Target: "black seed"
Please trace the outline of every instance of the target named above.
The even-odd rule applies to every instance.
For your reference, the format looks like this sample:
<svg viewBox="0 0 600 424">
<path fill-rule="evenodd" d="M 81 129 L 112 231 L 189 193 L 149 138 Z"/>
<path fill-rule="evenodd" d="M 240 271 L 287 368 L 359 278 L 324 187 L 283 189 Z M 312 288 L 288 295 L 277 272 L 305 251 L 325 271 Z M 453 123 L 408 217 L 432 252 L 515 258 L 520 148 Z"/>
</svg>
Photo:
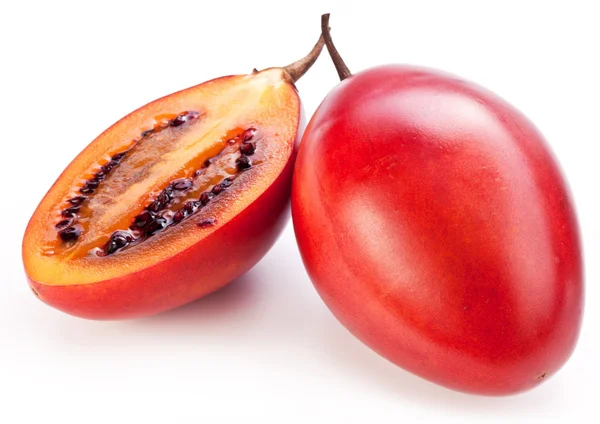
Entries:
<svg viewBox="0 0 600 424">
<path fill-rule="evenodd" d="M 68 200 L 69 203 L 73 205 L 79 205 L 84 202 L 87 198 L 86 196 L 76 196 Z"/>
<path fill-rule="evenodd" d="M 107 255 L 113 254 L 115 252 L 119 249 L 115 241 L 111 240 L 107 243 L 106 249 L 105 251 Z"/>
<path fill-rule="evenodd" d="M 170 122 L 170 125 L 174 127 L 177 127 L 185 123 L 187 119 L 186 118 L 184 115 L 179 115 Z"/>
<path fill-rule="evenodd" d="M 166 205 L 158 200 L 153 201 L 147 208 L 149 211 L 154 212 L 158 212 L 163 209 Z"/>
<path fill-rule="evenodd" d="M 129 232 L 119 230 L 113 233 L 107 245 L 106 250 L 106 254 L 111 254 L 122 248 L 126 246 L 133 241 L 133 237 Z"/>
<path fill-rule="evenodd" d="M 192 182 L 191 180 L 182 178 L 183 179 L 179 179 L 175 180 L 171 183 L 171 187 L 175 190 L 180 191 L 186 190 L 192 187 Z"/>
<path fill-rule="evenodd" d="M 78 206 L 72 206 L 63 210 L 62 212 L 62 216 L 67 218 L 75 216 L 77 212 L 79 212 L 81 206 L 77 205 Z"/>
<path fill-rule="evenodd" d="M 148 226 L 146 230 L 148 235 L 151 235 L 161 230 L 162 230 L 162 226 L 158 223 L 156 221 L 152 221 Z"/>
<path fill-rule="evenodd" d="M 155 131 L 152 129 L 148 130 L 147 130 L 143 132 L 142 132 L 141 136 L 144 137 L 146 137 L 152 134 Z"/>
<path fill-rule="evenodd" d="M 133 237 L 129 232 L 120 230 L 113 233 L 112 238 L 119 241 L 117 242 L 120 244 L 128 243 L 132 241 Z"/>
<path fill-rule="evenodd" d="M 127 152 L 121 152 L 112 156 L 112 161 L 114 161 L 118 162 L 123 158 L 125 157 L 126 153 Z"/>
<path fill-rule="evenodd" d="M 100 182 L 94 178 L 86 182 L 86 186 L 93 189 L 97 188 Z"/>
<path fill-rule="evenodd" d="M 216 224 L 216 220 L 215 220 L 211 218 L 207 218 L 209 219 L 204 219 L 200 221 L 199 221 L 197 225 L 200 227 L 204 227 L 211 226 Z"/>
<path fill-rule="evenodd" d="M 237 167 L 240 171 L 243 170 L 250 168 L 252 166 L 251 163 L 250 159 L 246 156 L 241 156 L 236 160 L 237 166 Z"/>
<path fill-rule="evenodd" d="M 59 235 L 63 241 L 68 241 L 77 239 L 81 234 L 81 229 L 80 229 L 76 227 L 70 226 L 59 232 Z"/>
<path fill-rule="evenodd" d="M 256 129 L 254 128 L 248 128 L 244 133 L 242 137 L 242 141 L 245 142 L 246 142 L 252 139 L 253 138 L 256 131 Z"/>
<path fill-rule="evenodd" d="M 184 211 L 183 210 L 179 210 L 173 215 L 173 219 L 172 217 L 174 223 L 178 223 L 182 221 L 185 217 Z"/>
<path fill-rule="evenodd" d="M 57 229 L 61 229 L 65 228 L 71 224 L 73 220 L 71 219 L 64 219 L 60 221 L 55 225 L 56 230 Z"/>
<path fill-rule="evenodd" d="M 104 172 L 108 172 L 118 165 L 119 163 L 118 161 L 112 160 L 102 167 L 104 171 Z"/>
<path fill-rule="evenodd" d="M 204 165 L 206 167 L 210 166 L 212 163 L 214 159 L 212 158 L 208 158 L 210 159 L 205 160 Z"/>
<path fill-rule="evenodd" d="M 106 174 L 104 172 L 100 171 L 96 173 L 95 176 L 94 180 L 100 182 L 105 180 Z"/>
<path fill-rule="evenodd" d="M 123 240 L 126 242 L 130 242 L 133 240 L 133 236 L 129 232 L 120 230 L 113 233 L 112 238 L 116 239 Z M 122 241 L 119 242 L 122 243 Z"/>
<path fill-rule="evenodd" d="M 157 200 L 162 203 L 166 206 L 169 202 L 171 199 L 172 190 L 170 188 L 166 188 L 166 189 L 160 192 L 156 200 Z"/>
<path fill-rule="evenodd" d="M 153 234 L 161 230 L 167 226 L 167 219 L 160 216 L 148 224 L 146 231 L 149 234 Z"/>
<path fill-rule="evenodd" d="M 202 171 L 200 170 L 196 170 L 193 175 L 195 177 L 197 177 L 201 175 L 202 173 Z"/>
<path fill-rule="evenodd" d="M 213 197 L 211 193 L 203 192 L 200 197 L 200 201 L 202 205 L 206 205 L 210 200 Z"/>
<path fill-rule="evenodd" d="M 155 216 L 155 214 L 150 211 L 146 210 L 144 211 L 143 211 L 138 215 L 134 218 L 134 225 L 138 228 L 143 228 L 149 224 L 150 222 L 154 220 Z"/>
<path fill-rule="evenodd" d="M 91 194 L 95 191 L 92 188 L 85 186 L 79 190 L 83 194 Z"/>
<path fill-rule="evenodd" d="M 221 185 L 225 188 L 226 188 L 230 187 L 233 183 L 233 179 L 229 178 L 225 178 L 221 183 Z"/>
<path fill-rule="evenodd" d="M 240 147 L 240 150 L 242 154 L 247 155 L 252 155 L 255 151 L 255 145 L 252 143 L 242 143 Z"/>
</svg>

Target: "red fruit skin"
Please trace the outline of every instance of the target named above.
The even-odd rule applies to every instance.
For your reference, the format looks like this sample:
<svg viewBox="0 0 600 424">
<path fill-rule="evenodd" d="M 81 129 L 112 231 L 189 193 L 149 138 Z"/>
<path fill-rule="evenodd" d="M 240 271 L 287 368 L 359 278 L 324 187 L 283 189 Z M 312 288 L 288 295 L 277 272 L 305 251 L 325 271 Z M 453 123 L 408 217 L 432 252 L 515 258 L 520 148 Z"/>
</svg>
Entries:
<svg viewBox="0 0 600 424">
<path fill-rule="evenodd" d="M 289 218 L 290 193 L 296 150 L 295 148 L 284 169 L 274 182 L 252 203 L 233 219 L 193 246 L 169 259 L 131 275 L 90 284 L 61 286 L 40 284 L 28 278 L 31 287 L 41 300 L 57 309 L 75 316 L 97 320 L 111 320 L 135 318 L 152 315 L 169 310 L 205 296 L 223 287 L 252 268 L 271 248 L 277 240 Z"/>
<path fill-rule="evenodd" d="M 324 100 L 309 123 L 300 146 L 292 190 L 292 219 L 302 259 L 320 296 L 343 325 L 368 346 L 397 365 L 438 384 L 461 391 L 487 395 L 510 395 L 530 389 L 553 375 L 570 357 L 579 335 L 584 299 L 582 260 L 577 220 L 565 181 L 543 137 L 524 115 L 493 93 L 456 77 L 423 68 L 390 65 L 370 69 L 344 80 Z"/>
</svg>

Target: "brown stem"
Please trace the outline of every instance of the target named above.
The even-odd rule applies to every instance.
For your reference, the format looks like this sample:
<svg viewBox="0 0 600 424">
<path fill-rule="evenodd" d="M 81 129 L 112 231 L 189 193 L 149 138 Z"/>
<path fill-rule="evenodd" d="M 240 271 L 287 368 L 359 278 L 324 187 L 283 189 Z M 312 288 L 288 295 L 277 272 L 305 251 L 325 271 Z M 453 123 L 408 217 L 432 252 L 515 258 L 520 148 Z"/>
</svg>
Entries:
<svg viewBox="0 0 600 424">
<path fill-rule="evenodd" d="M 321 23 L 322 35 L 324 38 L 326 46 L 338 73 L 340 80 L 342 81 L 352 75 L 350 71 L 344 62 L 333 43 L 330 33 L 329 20 L 330 14 L 328 13 L 322 15 L 321 19 Z"/>
<path fill-rule="evenodd" d="M 283 68 L 288 75 L 293 83 L 299 80 L 311 67 L 315 62 L 319 56 L 323 48 L 324 44 L 324 39 L 322 34 L 318 41 L 313 48 L 309 54 L 305 57 Z"/>
</svg>

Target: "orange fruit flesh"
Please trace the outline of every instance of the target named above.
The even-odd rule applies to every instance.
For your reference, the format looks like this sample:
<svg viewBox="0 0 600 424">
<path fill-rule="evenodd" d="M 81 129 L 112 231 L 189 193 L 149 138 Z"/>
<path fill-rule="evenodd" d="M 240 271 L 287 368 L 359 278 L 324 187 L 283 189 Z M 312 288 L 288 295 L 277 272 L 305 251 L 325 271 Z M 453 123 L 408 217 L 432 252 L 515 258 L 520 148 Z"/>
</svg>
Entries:
<svg viewBox="0 0 600 424">
<path fill-rule="evenodd" d="M 69 285 L 93 283 L 133 273 L 165 260 L 197 243 L 228 222 L 263 193 L 282 171 L 292 154 L 299 124 L 300 106 L 294 87 L 287 82 L 283 69 L 273 68 L 258 73 L 216 79 L 154 101 L 123 118 L 94 140 L 67 168 L 44 197 L 30 220 L 23 242 L 23 258 L 27 274 L 32 280 L 49 285 Z M 112 254 L 106 254 L 106 247 L 114 231 L 129 231 L 135 238 L 140 235 L 130 229 L 138 214 L 145 210 L 174 181 L 183 178 L 192 181 L 192 186 L 172 197 L 165 213 L 169 219 L 189 201 L 198 201 L 200 194 L 208 192 L 227 178 L 231 185 L 185 219 L 149 237 L 138 237 L 136 242 Z M 74 217 L 65 217 L 64 210 L 72 206 L 69 200 L 81 195 L 81 190 L 115 155 L 123 152 L 123 158 L 106 175 L 81 204 Z M 255 129 L 252 141 L 255 150 L 251 156 L 251 167 L 242 171 L 237 165 L 244 133 L 247 129 Z M 76 239 L 64 241 L 55 225 L 65 220 L 74 223 L 81 233 Z M 187 113 L 189 119 L 182 125 L 173 126 L 168 123 Z"/>
</svg>

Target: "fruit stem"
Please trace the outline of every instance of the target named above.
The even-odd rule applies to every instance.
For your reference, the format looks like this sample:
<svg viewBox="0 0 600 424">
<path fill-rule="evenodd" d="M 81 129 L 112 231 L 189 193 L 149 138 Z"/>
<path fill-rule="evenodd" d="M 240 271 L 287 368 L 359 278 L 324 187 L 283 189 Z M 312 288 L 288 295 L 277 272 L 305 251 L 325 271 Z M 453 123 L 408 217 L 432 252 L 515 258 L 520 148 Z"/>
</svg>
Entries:
<svg viewBox="0 0 600 424">
<path fill-rule="evenodd" d="M 352 75 L 350 71 L 341 57 L 333 43 L 330 33 L 329 20 L 330 14 L 328 13 L 322 15 L 321 19 L 321 23 L 322 35 L 323 36 L 329 53 L 338 73 L 340 80 L 342 81 Z"/>
<path fill-rule="evenodd" d="M 319 56 L 323 48 L 324 44 L 324 39 L 322 34 L 318 41 L 308 55 L 301 59 L 287 66 L 283 67 L 284 71 L 286 72 L 293 83 L 299 80 L 312 66 L 315 62 Z"/>
</svg>

